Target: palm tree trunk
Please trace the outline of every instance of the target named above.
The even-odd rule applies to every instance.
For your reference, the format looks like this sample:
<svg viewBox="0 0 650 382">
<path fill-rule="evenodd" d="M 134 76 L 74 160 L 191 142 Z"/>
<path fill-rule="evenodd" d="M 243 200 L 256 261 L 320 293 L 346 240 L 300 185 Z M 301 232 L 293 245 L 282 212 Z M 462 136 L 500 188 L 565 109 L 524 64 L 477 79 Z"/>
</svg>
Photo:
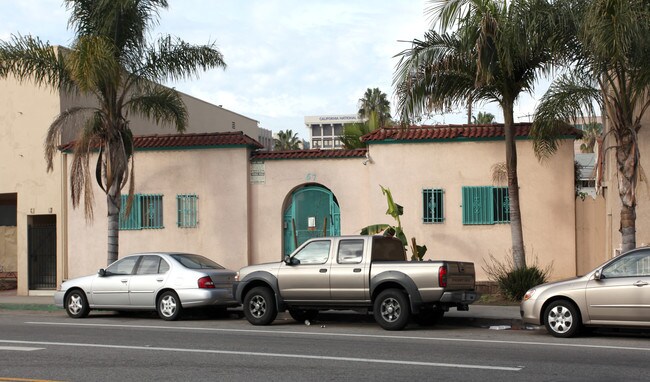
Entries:
<svg viewBox="0 0 650 382">
<path fill-rule="evenodd" d="M 119 218 L 121 199 L 121 193 L 119 185 L 120 182 L 115 181 L 110 187 L 107 194 L 108 220 L 108 237 L 107 260 L 107 265 L 109 265 L 118 259 L 119 227 Z"/>
<path fill-rule="evenodd" d="M 525 250 L 524 246 L 522 224 L 519 199 L 519 191 L 517 169 L 517 159 L 516 144 L 514 130 L 513 103 L 506 104 L 505 101 L 503 106 L 504 118 L 504 126 L 506 149 L 506 167 L 508 179 L 508 191 L 510 210 L 510 220 L 513 263 L 516 269 L 526 268 Z"/>
<path fill-rule="evenodd" d="M 618 183 L 619 194 L 621 202 L 620 222 L 620 226 L 619 230 L 622 237 L 622 253 L 636 248 L 636 229 L 635 225 L 636 219 L 636 190 L 638 174 L 638 149 L 632 129 L 621 128 L 616 130 L 623 132 L 617 137 L 619 146 L 616 152 Z"/>
</svg>

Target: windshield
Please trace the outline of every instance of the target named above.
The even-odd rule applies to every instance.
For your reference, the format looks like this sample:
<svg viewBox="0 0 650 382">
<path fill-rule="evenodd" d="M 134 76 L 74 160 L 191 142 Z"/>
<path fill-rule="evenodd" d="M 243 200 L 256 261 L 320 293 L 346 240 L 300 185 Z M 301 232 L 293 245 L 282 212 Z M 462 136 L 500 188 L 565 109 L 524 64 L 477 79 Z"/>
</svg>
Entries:
<svg viewBox="0 0 650 382">
<path fill-rule="evenodd" d="M 213 261 L 200 255 L 192 254 L 171 254 L 172 259 L 173 258 L 186 268 L 191 269 L 225 269 L 224 267 Z"/>
</svg>

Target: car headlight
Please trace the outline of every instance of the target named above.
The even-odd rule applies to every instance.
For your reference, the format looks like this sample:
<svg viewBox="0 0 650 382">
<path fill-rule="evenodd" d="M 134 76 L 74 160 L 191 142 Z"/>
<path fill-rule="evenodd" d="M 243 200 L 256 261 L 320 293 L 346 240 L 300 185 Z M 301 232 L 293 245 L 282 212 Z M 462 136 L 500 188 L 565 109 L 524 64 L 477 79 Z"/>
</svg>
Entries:
<svg viewBox="0 0 650 382">
<path fill-rule="evenodd" d="M 535 295 L 536 289 L 531 289 L 527 291 L 523 298 L 523 301 L 526 301 L 530 299 Z"/>
</svg>

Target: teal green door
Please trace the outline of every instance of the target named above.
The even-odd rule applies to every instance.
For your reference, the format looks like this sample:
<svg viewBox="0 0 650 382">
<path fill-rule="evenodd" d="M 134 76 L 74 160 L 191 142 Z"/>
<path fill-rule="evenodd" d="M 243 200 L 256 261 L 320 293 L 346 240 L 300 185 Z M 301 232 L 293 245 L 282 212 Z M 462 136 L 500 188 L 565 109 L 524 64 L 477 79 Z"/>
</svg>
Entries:
<svg viewBox="0 0 650 382">
<path fill-rule="evenodd" d="M 332 192 L 322 187 L 314 186 L 309 186 L 300 189 L 294 192 L 291 197 L 291 201 L 284 213 L 283 225 L 284 229 L 284 255 L 288 255 L 300 245 L 310 238 L 328 236 L 335 236 L 340 235 L 340 210 Z"/>
</svg>

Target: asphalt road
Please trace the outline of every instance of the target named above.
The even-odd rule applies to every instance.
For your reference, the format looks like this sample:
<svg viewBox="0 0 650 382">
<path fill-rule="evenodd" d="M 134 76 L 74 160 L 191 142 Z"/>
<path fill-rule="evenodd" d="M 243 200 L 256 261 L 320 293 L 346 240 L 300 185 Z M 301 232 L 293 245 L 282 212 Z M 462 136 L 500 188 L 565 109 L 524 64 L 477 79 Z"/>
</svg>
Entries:
<svg viewBox="0 0 650 382">
<path fill-rule="evenodd" d="M 234 316 L 215 318 L 198 315 L 182 321 L 166 322 L 148 314 L 128 316 L 94 312 L 86 319 L 71 320 L 62 312 L 5 312 L 0 312 L 0 380 L 113 381 L 360 381 L 396 380 L 423 381 L 483 381 L 506 380 L 544 381 L 647 381 L 650 370 L 650 337 L 643 333 L 602 332 L 585 337 L 561 340 L 551 337 L 542 330 L 492 330 L 484 328 L 445 325 L 429 328 L 413 325 L 400 332 L 385 331 L 365 316 L 339 315 L 325 316 L 307 326 L 283 316 L 270 326 L 255 327 Z"/>
</svg>

